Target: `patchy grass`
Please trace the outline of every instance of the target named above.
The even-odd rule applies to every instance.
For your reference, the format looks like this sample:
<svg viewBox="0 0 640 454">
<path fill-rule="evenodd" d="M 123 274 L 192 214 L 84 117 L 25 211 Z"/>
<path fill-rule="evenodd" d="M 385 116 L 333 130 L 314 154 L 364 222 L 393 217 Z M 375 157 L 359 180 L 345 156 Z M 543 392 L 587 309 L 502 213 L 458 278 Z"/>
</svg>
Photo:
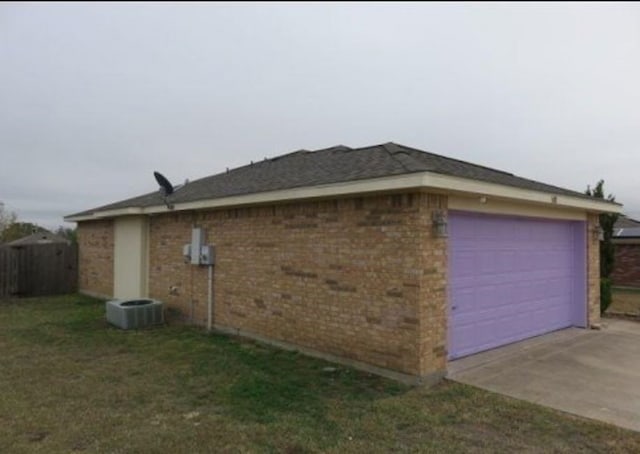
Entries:
<svg viewBox="0 0 640 454">
<path fill-rule="evenodd" d="M 397 451 L 440 452 L 640 452 L 640 434 L 449 382 L 430 389 L 408 387 L 392 381 L 342 367 L 331 373 L 323 370 L 329 363 L 226 336 L 209 335 L 198 329 L 175 325 L 143 331 L 120 331 L 105 324 L 103 303 L 79 295 L 53 298 L 0 302 L 0 452 L 22 453 L 91 452 L 380 452 Z"/>
<path fill-rule="evenodd" d="M 636 317 L 640 317 L 640 289 L 625 287 L 614 287 L 612 291 L 613 295 L 612 302 L 607 310 L 607 314 L 618 314 Z"/>
</svg>

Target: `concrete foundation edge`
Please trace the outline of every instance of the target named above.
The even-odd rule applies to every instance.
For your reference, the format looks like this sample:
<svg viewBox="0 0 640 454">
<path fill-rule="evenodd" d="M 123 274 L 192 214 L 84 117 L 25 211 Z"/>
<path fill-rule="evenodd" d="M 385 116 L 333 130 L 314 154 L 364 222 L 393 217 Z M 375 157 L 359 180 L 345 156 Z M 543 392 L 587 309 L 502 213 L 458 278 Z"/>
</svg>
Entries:
<svg viewBox="0 0 640 454">
<path fill-rule="evenodd" d="M 299 352 L 305 355 L 325 360 L 334 363 L 339 364 L 401 382 L 405 384 L 416 386 L 417 385 L 429 387 L 438 383 L 444 379 L 446 375 L 446 371 L 440 371 L 422 376 L 413 375 L 400 372 L 341 357 L 282 341 L 272 339 L 258 334 L 243 330 L 214 324 L 213 328 L 215 332 L 248 338 L 259 342 L 286 350 Z"/>
</svg>

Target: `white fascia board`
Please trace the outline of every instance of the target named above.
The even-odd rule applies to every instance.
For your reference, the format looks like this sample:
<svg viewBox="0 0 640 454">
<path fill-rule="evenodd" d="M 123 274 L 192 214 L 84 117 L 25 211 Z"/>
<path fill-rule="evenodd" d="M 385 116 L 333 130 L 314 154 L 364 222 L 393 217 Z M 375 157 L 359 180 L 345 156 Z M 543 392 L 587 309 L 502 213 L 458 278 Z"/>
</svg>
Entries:
<svg viewBox="0 0 640 454">
<path fill-rule="evenodd" d="M 594 212 L 622 213 L 622 205 L 593 199 L 583 198 L 531 190 L 473 180 L 450 176 L 430 173 L 428 180 L 428 187 L 443 189 L 456 192 L 481 195 L 534 203 L 541 203 L 547 205 L 571 208 Z"/>
<path fill-rule="evenodd" d="M 139 207 L 128 207 L 119 209 L 101 211 L 90 214 L 85 215 L 73 216 L 66 216 L 63 218 L 65 222 L 75 222 L 109 218 L 131 215 L 139 215 L 144 214 L 143 208 Z"/>
<path fill-rule="evenodd" d="M 430 172 L 420 172 L 416 173 L 364 180 L 272 191 L 175 204 L 174 210 L 169 210 L 165 205 L 146 207 L 131 207 L 97 212 L 90 215 L 65 217 L 65 221 L 82 221 L 132 215 L 149 215 L 169 212 L 238 206 L 337 196 L 353 195 L 357 194 L 422 188 L 495 197 L 526 202 L 578 209 L 595 212 L 621 213 L 622 209 L 621 205 L 590 199 L 553 194 L 439 174 Z"/>
</svg>

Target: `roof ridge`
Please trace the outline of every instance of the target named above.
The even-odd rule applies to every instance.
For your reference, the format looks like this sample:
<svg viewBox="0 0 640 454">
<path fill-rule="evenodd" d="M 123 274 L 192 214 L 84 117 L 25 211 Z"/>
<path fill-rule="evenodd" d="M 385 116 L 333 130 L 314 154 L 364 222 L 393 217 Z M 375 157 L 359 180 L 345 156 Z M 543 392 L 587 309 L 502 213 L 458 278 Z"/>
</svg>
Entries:
<svg viewBox="0 0 640 454">
<path fill-rule="evenodd" d="M 266 161 L 270 162 L 274 162 L 289 156 L 297 154 L 304 154 L 313 153 L 313 151 L 305 149 L 299 149 L 285 154 L 276 156 L 272 158 L 267 158 Z M 252 164 L 247 164 L 243 166 L 242 166 L 232 169 L 233 170 L 244 167 L 245 167 Z"/>
<path fill-rule="evenodd" d="M 418 149 L 399 144 L 393 142 L 389 142 L 389 143 L 402 148 L 415 152 L 423 154 L 427 154 L 441 158 L 446 160 L 459 162 L 464 164 L 483 169 L 511 176 L 518 177 L 514 174 L 513 173 L 501 170 L 486 166 L 481 165 L 467 161 L 461 159 L 449 157 L 428 151 Z"/>
<path fill-rule="evenodd" d="M 314 150 L 313 149 L 312 153 L 324 152 L 335 151 L 351 151 L 355 150 L 351 147 L 341 144 L 325 148 Z"/>
<path fill-rule="evenodd" d="M 413 172 L 423 170 L 425 170 L 423 165 L 419 162 L 412 156 L 404 150 L 392 150 L 392 148 L 399 148 L 399 146 L 393 142 L 389 142 L 378 146 L 382 148 L 408 172 Z M 401 153 L 411 161 L 408 163 L 404 160 L 399 158 L 397 155 Z M 410 166 L 414 168 L 409 168 L 407 164 L 412 165 Z"/>
</svg>

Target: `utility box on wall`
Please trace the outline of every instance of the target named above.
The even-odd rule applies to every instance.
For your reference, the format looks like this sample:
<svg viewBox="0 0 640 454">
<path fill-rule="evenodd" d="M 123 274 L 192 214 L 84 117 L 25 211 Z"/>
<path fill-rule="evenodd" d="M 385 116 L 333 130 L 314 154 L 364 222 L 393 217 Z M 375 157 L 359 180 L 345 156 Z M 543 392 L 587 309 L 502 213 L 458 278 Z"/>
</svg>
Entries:
<svg viewBox="0 0 640 454">
<path fill-rule="evenodd" d="M 197 265 L 201 264 L 201 250 L 204 245 L 205 233 L 204 229 L 200 228 L 192 228 L 191 253 L 191 264 Z"/>
<path fill-rule="evenodd" d="M 215 246 L 211 245 L 206 245 L 201 247 L 200 258 L 200 265 L 215 265 Z"/>
<path fill-rule="evenodd" d="M 191 243 L 185 244 L 183 247 L 183 255 L 186 263 L 189 263 L 193 265 L 197 265 L 210 266 L 215 265 L 215 245 L 205 245 L 205 230 L 201 228 L 192 228 L 192 236 Z"/>
</svg>

